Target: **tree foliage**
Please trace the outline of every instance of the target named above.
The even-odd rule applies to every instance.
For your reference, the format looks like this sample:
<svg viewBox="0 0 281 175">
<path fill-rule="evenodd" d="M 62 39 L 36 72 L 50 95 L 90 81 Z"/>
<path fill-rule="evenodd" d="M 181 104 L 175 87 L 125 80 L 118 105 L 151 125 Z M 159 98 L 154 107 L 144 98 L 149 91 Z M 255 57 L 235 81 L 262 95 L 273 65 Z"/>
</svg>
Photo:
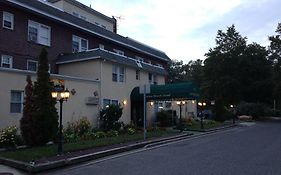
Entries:
<svg viewBox="0 0 281 175">
<path fill-rule="evenodd" d="M 23 138 L 27 145 L 31 145 L 33 139 L 37 133 L 34 133 L 33 126 L 34 125 L 33 122 L 34 106 L 33 95 L 33 86 L 30 75 L 28 75 L 26 79 L 27 83 L 26 87 L 25 88 L 25 96 L 23 112 L 23 116 L 20 121 L 20 126 L 21 134 Z"/>
<path fill-rule="evenodd" d="M 204 80 L 203 89 L 207 97 L 216 100 L 221 100 L 223 104 L 227 105 L 232 104 L 236 104 L 242 100 L 250 102 L 268 102 L 268 98 L 270 98 L 270 88 L 271 80 L 270 82 L 271 73 L 270 62 L 266 59 L 267 55 L 267 52 L 265 48 L 255 43 L 247 45 L 247 37 L 242 37 L 236 30 L 234 25 L 230 26 L 226 32 L 219 30 L 216 38 L 216 47 L 213 48 L 206 54 L 207 58 L 204 63 Z"/>
<path fill-rule="evenodd" d="M 37 134 L 32 140 L 32 145 L 44 145 L 49 141 L 55 138 L 58 128 L 58 116 L 57 111 L 55 107 L 56 101 L 52 98 L 51 94 L 53 87 L 50 81 L 50 76 L 48 70 L 49 70 L 47 53 L 46 49 L 43 48 L 40 54 L 39 59 L 39 65 L 37 73 L 37 80 L 34 85 L 34 90 L 33 94 L 34 102 L 33 106 L 34 110 L 33 121 L 33 132 Z"/>
<path fill-rule="evenodd" d="M 270 41 L 269 52 L 269 58 L 272 62 L 273 66 L 272 74 L 273 90 L 272 94 L 274 99 L 277 101 L 277 107 L 280 111 L 281 109 L 281 35 L 281 23 L 279 23 L 276 31 L 277 35 L 268 37 Z"/>
</svg>

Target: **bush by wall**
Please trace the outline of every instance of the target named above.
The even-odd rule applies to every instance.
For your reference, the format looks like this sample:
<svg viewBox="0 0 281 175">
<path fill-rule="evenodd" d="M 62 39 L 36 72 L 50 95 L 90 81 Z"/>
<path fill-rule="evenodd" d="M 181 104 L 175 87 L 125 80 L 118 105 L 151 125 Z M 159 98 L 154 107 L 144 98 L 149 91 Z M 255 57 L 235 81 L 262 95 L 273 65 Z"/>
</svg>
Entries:
<svg viewBox="0 0 281 175">
<path fill-rule="evenodd" d="M 18 130 L 16 126 L 12 126 L 8 127 L 0 131 L 0 147 L 3 148 L 15 148 L 17 145 L 16 140 L 17 142 L 17 130 Z"/>
<path fill-rule="evenodd" d="M 173 126 L 175 123 L 176 116 L 174 115 L 173 117 L 171 109 L 170 111 L 169 111 L 161 110 L 163 111 L 157 112 L 156 116 L 157 118 L 157 122 L 159 122 L 159 125 L 162 127 Z"/>
<path fill-rule="evenodd" d="M 123 108 L 119 105 L 109 105 L 109 106 L 101 110 L 103 111 L 100 112 L 101 128 L 102 129 L 106 131 L 113 130 L 119 130 L 121 128 L 121 124 L 118 121 L 122 115 L 123 111 L 122 113 Z"/>
</svg>

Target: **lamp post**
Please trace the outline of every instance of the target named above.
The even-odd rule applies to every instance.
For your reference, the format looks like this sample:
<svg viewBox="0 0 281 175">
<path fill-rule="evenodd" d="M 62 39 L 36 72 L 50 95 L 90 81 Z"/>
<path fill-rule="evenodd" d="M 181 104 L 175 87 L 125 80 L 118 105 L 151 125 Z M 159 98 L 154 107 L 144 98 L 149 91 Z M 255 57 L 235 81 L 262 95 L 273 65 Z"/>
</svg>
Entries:
<svg viewBox="0 0 281 175">
<path fill-rule="evenodd" d="M 236 110 L 234 105 L 230 105 L 230 107 L 232 110 L 232 114 L 233 124 L 235 124 L 235 120 Z"/>
<path fill-rule="evenodd" d="M 200 121 L 201 129 L 204 129 L 203 122 L 203 112 L 202 114 L 203 110 L 203 107 L 207 106 L 206 105 L 206 103 L 204 102 L 198 102 L 198 104 L 200 112 Z"/>
<path fill-rule="evenodd" d="M 179 104 L 180 110 L 180 118 L 179 123 L 180 127 L 179 125 L 180 129 L 180 133 L 181 132 L 183 131 L 182 122 L 182 114 L 181 116 L 182 110 L 182 105 L 186 104 L 185 103 L 185 101 L 177 101 L 178 102 L 176 102 L 178 106 Z"/>
<path fill-rule="evenodd" d="M 62 144 L 63 140 L 62 135 L 62 127 L 63 129 L 62 122 L 62 115 L 63 101 L 67 101 L 68 97 L 69 99 L 70 93 L 68 89 L 61 91 L 57 92 L 57 91 L 52 92 L 52 98 L 57 99 L 55 100 L 59 101 L 60 105 L 60 109 L 59 124 L 60 124 L 59 127 L 59 136 L 58 149 L 58 153 L 59 155 L 63 153 L 63 148 Z"/>
</svg>

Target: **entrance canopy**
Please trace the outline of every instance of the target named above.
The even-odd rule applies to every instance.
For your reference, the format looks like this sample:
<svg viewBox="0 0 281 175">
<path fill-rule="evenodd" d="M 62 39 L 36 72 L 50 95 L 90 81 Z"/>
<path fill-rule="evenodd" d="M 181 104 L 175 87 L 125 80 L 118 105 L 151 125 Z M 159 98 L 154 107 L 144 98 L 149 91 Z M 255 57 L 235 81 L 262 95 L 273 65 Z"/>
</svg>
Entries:
<svg viewBox="0 0 281 175">
<path fill-rule="evenodd" d="M 171 84 L 161 85 L 151 85 L 151 93 L 149 94 L 147 94 L 147 100 L 155 100 L 164 101 L 169 100 L 188 99 L 198 99 L 199 97 L 199 91 L 197 87 L 193 84 L 191 82 L 188 82 L 184 83 Z M 137 88 L 134 88 L 131 94 L 131 100 L 134 101 L 143 101 L 143 94 L 140 94 L 139 91 L 139 87 L 135 87 Z"/>
</svg>

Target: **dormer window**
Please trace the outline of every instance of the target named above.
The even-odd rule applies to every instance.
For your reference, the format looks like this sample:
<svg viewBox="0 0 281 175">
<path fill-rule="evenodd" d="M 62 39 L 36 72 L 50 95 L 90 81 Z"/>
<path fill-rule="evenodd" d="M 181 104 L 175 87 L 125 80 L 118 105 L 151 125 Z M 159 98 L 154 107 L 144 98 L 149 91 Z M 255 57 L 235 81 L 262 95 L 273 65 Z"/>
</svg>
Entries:
<svg viewBox="0 0 281 175">
<path fill-rule="evenodd" d="M 140 62 L 144 62 L 144 59 L 142 57 L 136 56 L 135 58 Z"/>
<path fill-rule="evenodd" d="M 124 55 L 124 51 L 119 50 L 117 49 L 113 49 L 114 52 L 120 55 Z"/>
<path fill-rule="evenodd" d="M 88 40 L 85 39 L 77 36 L 73 35 L 72 40 L 72 52 L 74 53 L 86 51 L 88 50 Z"/>
</svg>

